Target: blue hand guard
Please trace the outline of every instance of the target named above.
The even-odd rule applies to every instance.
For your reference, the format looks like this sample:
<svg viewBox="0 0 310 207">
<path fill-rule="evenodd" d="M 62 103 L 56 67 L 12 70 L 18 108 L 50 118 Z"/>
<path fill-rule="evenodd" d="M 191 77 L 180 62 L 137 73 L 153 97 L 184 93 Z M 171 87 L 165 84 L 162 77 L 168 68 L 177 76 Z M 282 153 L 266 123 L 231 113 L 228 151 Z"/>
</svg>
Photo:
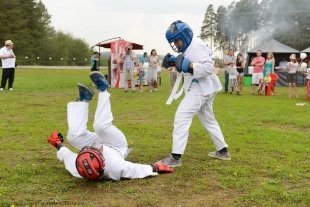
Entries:
<svg viewBox="0 0 310 207">
<path fill-rule="evenodd" d="M 169 63 L 170 62 L 175 64 L 176 60 L 176 57 L 172 55 L 169 59 Z"/>
<path fill-rule="evenodd" d="M 175 66 L 176 57 L 172 55 L 169 53 L 167 53 L 164 58 L 162 64 L 163 67 L 167 69 L 168 68 L 174 66 Z"/>
<path fill-rule="evenodd" d="M 178 55 L 175 62 L 175 66 L 178 72 L 179 72 L 190 73 L 188 72 L 192 73 L 192 70 L 190 70 L 190 63 L 189 59 L 185 58 L 182 54 L 180 55 Z"/>
</svg>

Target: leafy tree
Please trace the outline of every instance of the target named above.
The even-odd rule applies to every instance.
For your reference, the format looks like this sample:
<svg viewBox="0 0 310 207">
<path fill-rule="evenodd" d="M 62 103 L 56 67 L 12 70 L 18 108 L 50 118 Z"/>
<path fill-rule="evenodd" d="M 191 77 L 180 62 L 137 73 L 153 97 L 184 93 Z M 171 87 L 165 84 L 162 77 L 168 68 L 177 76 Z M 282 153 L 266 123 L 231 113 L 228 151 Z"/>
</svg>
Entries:
<svg viewBox="0 0 310 207">
<path fill-rule="evenodd" d="M 1 0 L 0 3 L 0 35 L 1 33 L 0 40 L 0 44 L 3 45 L 4 41 L 7 39 L 12 39 L 14 43 L 19 43 L 19 36 L 16 32 L 21 28 L 24 23 L 24 18 L 20 15 L 22 11 L 22 8 L 18 6 L 20 5 L 20 1 Z M 21 48 L 16 48 L 15 51 L 17 51 Z"/>
<path fill-rule="evenodd" d="M 14 43 L 14 51 L 17 57 L 18 64 L 41 64 L 46 65 L 85 65 L 90 64 L 84 59 L 90 55 L 89 46 L 85 41 L 72 37 L 72 35 L 60 32 L 56 32 L 50 24 L 51 22 L 51 17 L 42 1 L 32 0 L 0 0 L 0 43 L 5 41 L 7 39 L 11 39 Z"/>
<path fill-rule="evenodd" d="M 220 50 L 224 52 L 224 51 L 229 49 L 229 46 L 228 41 L 229 43 L 228 28 L 225 26 L 228 25 L 227 16 L 227 9 L 223 6 L 219 6 L 219 7 L 217 10 L 216 17 L 216 21 L 217 23 L 215 29 L 215 34 L 214 41 L 216 46 L 216 50 Z"/>
<path fill-rule="evenodd" d="M 230 34 L 229 34 L 231 46 L 236 49 L 241 50 L 245 50 L 244 46 L 246 45 L 246 41 L 248 40 L 248 33 L 252 31 L 257 29 L 259 27 L 258 22 L 261 16 L 259 12 L 260 7 L 257 0 L 241 0 L 234 5 L 234 7 L 229 14 L 228 29 L 229 27 Z"/>
<path fill-rule="evenodd" d="M 202 40 L 210 40 L 210 44 L 211 50 L 213 45 L 213 40 L 215 36 L 216 32 L 215 30 L 216 24 L 216 16 L 213 7 L 212 3 L 211 5 L 208 6 L 207 9 L 204 19 L 203 24 L 201 28 L 201 32 L 200 37 Z"/>
<path fill-rule="evenodd" d="M 61 32 L 57 32 L 52 35 L 46 41 L 44 45 L 46 45 L 35 55 L 41 58 L 36 60 L 36 64 L 49 65 L 87 65 L 90 63 L 84 59 L 90 55 L 88 44 L 82 40 L 74 38 L 72 35 Z"/>
<path fill-rule="evenodd" d="M 288 1 L 268 0 L 239 0 L 241 1 L 231 3 L 228 7 L 220 6 L 217 11 L 216 16 L 215 29 L 216 31 L 214 40 L 218 49 L 224 50 L 228 47 L 231 47 L 237 50 L 245 52 L 260 42 L 273 38 L 298 50 L 302 50 L 310 46 L 310 25 L 309 21 L 310 17 L 310 0 L 292 0 Z M 208 9 L 205 16 L 206 24 L 203 24 L 202 31 L 210 25 Z M 206 33 L 209 39 L 212 35 Z"/>
</svg>

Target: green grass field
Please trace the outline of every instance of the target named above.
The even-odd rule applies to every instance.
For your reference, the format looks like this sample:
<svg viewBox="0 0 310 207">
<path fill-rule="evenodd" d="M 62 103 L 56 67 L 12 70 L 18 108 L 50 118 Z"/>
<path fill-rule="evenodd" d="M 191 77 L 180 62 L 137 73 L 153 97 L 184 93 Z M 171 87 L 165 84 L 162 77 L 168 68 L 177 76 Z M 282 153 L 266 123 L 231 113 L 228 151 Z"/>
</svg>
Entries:
<svg viewBox="0 0 310 207">
<path fill-rule="evenodd" d="M 173 206 L 177 207 L 212 206 L 282 206 L 310 206 L 309 146 L 310 134 L 310 101 L 303 107 L 295 105 L 300 102 L 305 103 L 305 87 L 298 88 L 299 99 L 288 99 L 287 87 L 276 87 L 276 96 L 271 97 L 250 95 L 250 87 L 245 88 L 244 96 L 240 96 L 218 93 L 214 103 L 214 111 L 232 155 L 232 161 L 220 161 L 208 157 L 207 153 L 215 149 L 209 137 L 195 116 L 190 132 L 189 142 L 183 160 L 183 166 L 176 169 L 175 173 L 140 180 L 102 181 L 93 182 L 72 177 L 64 168 L 63 164 L 56 159 L 56 151 L 46 141 L 52 130 L 57 129 L 65 135 L 67 130 L 66 109 L 67 102 L 77 99 L 77 81 L 91 86 L 87 70 L 16 69 L 15 89 L 13 92 L 5 91 L 0 93 L 0 206 L 140 206 Z M 168 155 L 171 148 L 171 138 L 174 114 L 180 100 L 175 101 L 169 106 L 164 105 L 169 92 L 168 73 L 163 71 L 162 84 L 157 92 L 125 93 L 118 89 L 110 89 L 114 124 L 120 128 L 127 137 L 129 145 L 134 149 L 127 159 L 134 162 L 152 163 Z M 89 127 L 91 130 L 97 98 L 90 102 Z"/>
</svg>

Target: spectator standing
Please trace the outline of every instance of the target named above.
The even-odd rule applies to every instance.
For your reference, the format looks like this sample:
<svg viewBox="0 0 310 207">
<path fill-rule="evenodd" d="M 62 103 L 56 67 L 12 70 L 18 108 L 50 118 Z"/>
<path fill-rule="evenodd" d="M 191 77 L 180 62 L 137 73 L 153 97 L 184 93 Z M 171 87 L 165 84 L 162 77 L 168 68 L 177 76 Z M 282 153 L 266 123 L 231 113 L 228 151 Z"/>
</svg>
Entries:
<svg viewBox="0 0 310 207">
<path fill-rule="evenodd" d="M 275 61 L 274 56 L 272 52 L 269 52 L 267 55 L 267 59 L 266 59 L 263 72 L 263 76 L 266 77 L 266 76 L 269 71 L 269 74 L 274 73 L 275 63 Z"/>
<path fill-rule="evenodd" d="M 305 73 L 307 81 L 310 81 L 310 65 L 309 67 L 305 69 Z"/>
<path fill-rule="evenodd" d="M 8 81 L 8 87 L 10 91 L 13 91 L 13 86 L 15 74 L 16 59 L 15 55 L 13 51 L 13 42 L 10 40 L 6 40 L 5 42 L 5 46 L 0 49 L 0 56 L 2 64 L 2 75 L 0 91 L 2 91 L 4 90 L 6 86 L 6 82 Z"/>
<path fill-rule="evenodd" d="M 161 72 L 162 68 L 160 62 L 157 67 L 157 86 L 160 85 L 161 85 Z"/>
<path fill-rule="evenodd" d="M 232 63 L 235 65 L 236 61 L 236 57 L 234 55 L 234 51 L 233 49 L 229 49 L 228 56 L 227 54 L 224 58 L 225 71 L 224 69 L 224 92 L 227 93 L 228 91 L 229 76 L 228 72 L 228 68 L 231 62 Z"/>
<path fill-rule="evenodd" d="M 238 95 L 239 93 L 238 88 L 237 77 L 238 73 L 236 69 L 236 67 L 232 61 L 227 69 L 229 76 L 229 88 L 230 94 L 234 94 L 233 93 L 235 90 Z"/>
<path fill-rule="evenodd" d="M 177 77 L 177 71 L 175 67 L 173 66 L 169 68 L 168 67 L 169 72 L 170 86 L 170 94 L 172 90 L 176 81 Z"/>
<path fill-rule="evenodd" d="M 284 59 L 286 58 L 282 58 L 280 62 L 279 61 L 279 66 L 281 69 L 281 71 L 285 71 L 287 68 L 287 62 L 288 64 L 287 60 Z"/>
<path fill-rule="evenodd" d="M 138 85 L 140 92 L 143 92 L 144 76 L 145 74 L 143 66 L 140 64 L 142 63 L 136 62 L 136 68 L 138 72 Z"/>
<path fill-rule="evenodd" d="M 239 53 L 237 56 L 236 65 L 236 69 L 238 73 L 237 76 L 237 95 L 241 95 L 242 94 L 243 86 L 244 69 L 245 67 L 245 61 L 242 56 L 243 55 Z"/>
<path fill-rule="evenodd" d="M 159 57 L 155 49 L 153 49 L 152 48 L 151 53 L 149 60 L 148 80 L 149 88 L 150 92 L 155 91 L 157 91 L 157 79 L 159 62 Z"/>
<path fill-rule="evenodd" d="M 267 75 L 269 72 L 269 75 L 273 73 L 274 73 L 275 65 L 275 61 L 274 56 L 272 52 L 270 52 L 267 54 L 267 58 L 265 62 L 263 73 L 263 75 L 264 79 Z M 274 85 L 275 85 L 274 83 L 271 87 L 271 95 L 274 95 Z"/>
<path fill-rule="evenodd" d="M 147 52 L 144 52 L 143 56 L 140 57 L 140 62 L 142 65 L 142 67 L 144 63 L 148 63 L 148 59 Z"/>
<path fill-rule="evenodd" d="M 131 88 L 133 92 L 135 91 L 134 74 L 134 63 L 136 59 L 136 56 L 132 50 L 133 46 L 130 42 L 125 48 L 125 53 L 121 55 L 121 59 L 122 58 L 124 62 L 123 67 L 123 83 L 124 91 L 127 92 L 128 90 L 128 76 L 130 76 L 131 86 Z"/>
<path fill-rule="evenodd" d="M 310 101 L 310 67 L 308 66 L 309 67 L 305 69 L 306 81 L 306 90 L 307 96 L 306 94 L 306 99 Z"/>
<path fill-rule="evenodd" d="M 256 55 L 256 57 L 252 59 L 251 65 L 254 66 L 252 77 L 252 94 L 254 95 L 258 88 L 256 90 L 255 86 L 258 86 L 261 79 L 262 81 L 263 77 L 263 69 L 265 61 L 265 59 L 266 58 L 262 57 L 262 52 L 261 50 L 257 50 Z"/>
<path fill-rule="evenodd" d="M 287 81 L 289 89 L 289 98 L 293 97 L 291 96 L 294 95 L 297 99 L 298 97 L 296 89 L 296 80 L 297 72 L 299 65 L 296 59 L 296 55 L 295 54 L 291 54 L 290 57 L 290 62 L 288 62 L 287 67 L 288 74 L 287 77 Z"/>
<path fill-rule="evenodd" d="M 99 53 L 95 51 L 93 54 L 93 56 L 91 58 L 91 71 L 99 71 Z"/>
<path fill-rule="evenodd" d="M 143 73 L 143 80 L 142 89 L 145 81 L 147 81 L 144 79 L 147 79 L 147 74 L 149 67 L 149 60 L 147 52 L 144 52 L 143 56 L 141 56 L 139 60 L 141 64 L 142 69 L 140 74 L 139 73 L 139 78 L 140 80 L 140 76 L 141 74 L 142 76 L 142 71 Z M 143 88 L 142 91 L 143 93 Z M 141 90 L 140 91 L 141 93 Z"/>
</svg>

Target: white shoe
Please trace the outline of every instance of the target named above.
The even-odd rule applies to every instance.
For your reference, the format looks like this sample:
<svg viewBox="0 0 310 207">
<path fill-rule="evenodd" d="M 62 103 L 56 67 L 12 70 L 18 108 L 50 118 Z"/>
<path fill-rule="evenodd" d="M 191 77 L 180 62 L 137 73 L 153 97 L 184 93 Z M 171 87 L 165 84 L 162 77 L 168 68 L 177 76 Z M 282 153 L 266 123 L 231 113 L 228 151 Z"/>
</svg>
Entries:
<svg viewBox="0 0 310 207">
<path fill-rule="evenodd" d="M 9 88 L 10 91 L 13 91 L 13 88 Z"/>
<path fill-rule="evenodd" d="M 3 88 L 0 88 L 0 91 L 3 91 Z"/>
</svg>

